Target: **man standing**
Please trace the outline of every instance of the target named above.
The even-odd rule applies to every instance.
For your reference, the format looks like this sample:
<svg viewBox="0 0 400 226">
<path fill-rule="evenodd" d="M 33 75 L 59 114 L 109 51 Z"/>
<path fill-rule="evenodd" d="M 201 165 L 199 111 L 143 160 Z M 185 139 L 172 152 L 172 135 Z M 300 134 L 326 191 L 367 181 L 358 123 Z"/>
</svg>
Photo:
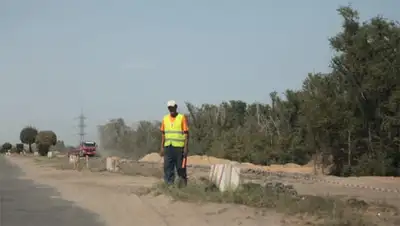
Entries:
<svg viewBox="0 0 400 226">
<path fill-rule="evenodd" d="M 164 117 L 161 126 L 162 138 L 160 155 L 164 157 L 164 177 L 165 183 L 170 185 L 174 183 L 175 177 L 175 168 L 177 171 L 177 173 L 180 180 L 185 186 L 187 183 L 186 159 L 188 152 L 188 134 L 189 130 L 187 122 L 185 115 L 177 113 L 177 105 L 174 100 L 170 100 L 167 104 L 168 109 L 170 113 Z"/>
</svg>

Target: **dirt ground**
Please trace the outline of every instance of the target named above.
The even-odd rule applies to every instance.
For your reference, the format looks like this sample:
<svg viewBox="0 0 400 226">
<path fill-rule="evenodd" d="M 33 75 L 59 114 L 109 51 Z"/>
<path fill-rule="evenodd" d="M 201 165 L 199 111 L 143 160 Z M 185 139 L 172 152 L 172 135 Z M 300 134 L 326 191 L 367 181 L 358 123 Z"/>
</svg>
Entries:
<svg viewBox="0 0 400 226">
<path fill-rule="evenodd" d="M 249 178 L 250 181 L 259 183 L 274 182 L 280 182 L 280 183 L 293 185 L 299 194 L 310 195 L 324 195 L 345 196 L 351 198 L 358 198 L 370 202 L 390 204 L 400 208 L 400 178 L 378 177 L 353 177 L 343 178 L 331 176 L 317 176 L 287 173 L 276 174 L 273 172 L 258 174 L 250 172 L 243 176 Z"/>
<path fill-rule="evenodd" d="M 221 159 L 209 156 L 188 156 L 189 171 L 189 175 L 193 177 L 208 175 L 209 166 L 213 164 L 226 163 L 230 162 L 241 168 L 241 176 L 245 182 L 254 182 L 259 183 L 278 182 L 293 185 L 300 194 L 309 195 L 336 195 L 357 198 L 372 202 L 381 202 L 386 203 L 400 207 L 400 178 L 388 177 L 352 177 L 344 178 L 329 176 L 313 176 L 314 168 L 312 163 L 302 166 L 296 164 L 290 163 L 283 165 L 278 165 L 262 166 L 249 163 L 239 163 L 230 161 L 226 159 Z M 142 164 L 146 163 L 160 164 L 162 158 L 156 153 L 150 153 L 138 161 Z"/>
<path fill-rule="evenodd" d="M 227 204 L 202 204 L 186 203 L 174 201 L 167 197 L 162 195 L 157 196 L 151 195 L 140 195 L 144 188 L 149 188 L 160 180 L 153 177 L 119 175 L 105 172 L 75 171 L 56 169 L 48 164 L 42 164 L 38 165 L 32 158 L 19 156 L 13 156 L 8 158 L 10 162 L 20 167 L 25 174 L 26 179 L 30 179 L 39 184 L 47 185 L 57 189 L 60 193 L 61 198 L 71 201 L 82 207 L 100 215 L 105 224 L 112 226 L 116 225 L 120 226 L 143 225 L 155 226 L 164 225 L 186 226 L 191 225 L 196 226 L 213 225 L 217 226 L 226 225 L 239 225 L 243 226 L 264 225 L 267 221 L 269 226 L 276 226 L 287 225 L 287 219 L 277 213 L 260 213 L 254 209 L 246 207 Z"/>
<path fill-rule="evenodd" d="M 70 170 L 72 166 L 66 158 L 56 158 L 52 159 L 17 156 L 13 156 L 9 158 L 11 162 L 17 165 L 25 172 L 27 177 L 40 184 L 45 184 L 53 187 L 60 192 L 61 198 L 72 201 L 78 205 L 100 215 L 107 225 L 131 225 L 135 223 L 139 225 L 200 225 L 265 225 L 265 221 L 272 226 L 294 225 L 295 217 L 289 218 L 280 214 L 271 212 L 261 212 L 248 207 L 226 204 L 198 204 L 173 201 L 166 196 L 140 195 L 148 188 L 159 182 L 162 176 L 161 163 L 137 162 L 125 162 L 120 165 L 122 174 L 118 174 L 105 172 L 105 160 L 98 158 L 90 159 L 90 171 L 85 170 L 83 165 L 81 172 Z M 300 194 L 321 195 L 334 195 L 359 198 L 367 201 L 391 204 L 400 207 L 400 182 L 399 178 L 368 177 L 356 178 L 318 177 L 301 174 L 268 172 L 257 172 L 250 170 L 243 170 L 242 175 L 246 180 L 260 183 L 271 182 L 279 182 L 293 185 Z M 191 178 L 204 176 L 208 176 L 208 167 L 200 166 L 191 166 L 188 170 Z"/>
</svg>

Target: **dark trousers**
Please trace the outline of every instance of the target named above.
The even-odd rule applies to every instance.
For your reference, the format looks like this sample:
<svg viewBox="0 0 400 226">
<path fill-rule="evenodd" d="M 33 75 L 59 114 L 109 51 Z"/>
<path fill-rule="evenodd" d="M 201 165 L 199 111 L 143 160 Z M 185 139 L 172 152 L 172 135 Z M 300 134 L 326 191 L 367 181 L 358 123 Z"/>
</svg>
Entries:
<svg viewBox="0 0 400 226">
<path fill-rule="evenodd" d="M 164 179 L 165 183 L 169 184 L 173 184 L 175 181 L 175 169 L 176 169 L 179 179 L 179 185 L 186 185 L 187 183 L 187 178 L 186 165 L 182 166 L 182 164 L 184 160 L 183 147 L 174 147 L 170 145 L 171 146 L 168 146 L 164 147 Z"/>
</svg>

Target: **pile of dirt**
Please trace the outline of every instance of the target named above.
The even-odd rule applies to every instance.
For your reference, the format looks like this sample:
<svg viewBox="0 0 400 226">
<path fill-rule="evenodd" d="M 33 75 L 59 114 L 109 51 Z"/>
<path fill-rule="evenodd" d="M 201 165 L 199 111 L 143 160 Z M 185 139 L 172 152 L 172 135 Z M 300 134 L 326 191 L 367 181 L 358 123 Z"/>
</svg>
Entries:
<svg viewBox="0 0 400 226">
<path fill-rule="evenodd" d="M 210 156 L 204 156 L 194 155 L 188 157 L 187 163 L 193 165 L 208 165 L 219 164 L 236 163 L 230 160 L 222 159 Z"/>
<path fill-rule="evenodd" d="M 260 169 L 268 171 L 294 172 L 299 173 L 313 173 L 313 167 L 307 166 L 303 166 L 293 163 L 289 163 L 284 165 L 280 165 L 274 164 L 267 166 L 255 165 L 251 163 L 240 163 L 232 161 L 226 159 L 222 159 L 210 156 L 204 156 L 194 155 L 188 157 L 187 163 L 190 165 L 200 165 L 207 166 L 215 164 L 225 164 L 227 163 L 240 164 L 241 167 L 245 168 Z M 157 163 L 162 162 L 162 157 L 157 153 L 152 153 L 145 156 L 138 161 L 143 162 L 152 162 Z"/>
<path fill-rule="evenodd" d="M 140 159 L 139 162 L 160 162 L 162 161 L 162 157 L 157 153 L 151 153 L 147 155 Z"/>
<path fill-rule="evenodd" d="M 314 167 L 302 166 L 296 164 L 292 164 L 296 166 L 290 167 L 292 166 L 287 166 L 287 164 L 283 165 L 279 165 L 263 166 L 262 168 L 267 171 L 278 172 L 297 173 L 313 173 L 314 169 L 312 168 Z M 291 164 L 293 163 L 288 163 Z"/>
</svg>

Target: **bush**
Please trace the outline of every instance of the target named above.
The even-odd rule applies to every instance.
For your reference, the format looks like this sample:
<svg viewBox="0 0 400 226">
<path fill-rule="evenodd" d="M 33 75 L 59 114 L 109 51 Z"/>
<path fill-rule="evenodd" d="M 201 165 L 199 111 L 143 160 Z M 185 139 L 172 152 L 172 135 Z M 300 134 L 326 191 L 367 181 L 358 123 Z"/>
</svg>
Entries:
<svg viewBox="0 0 400 226">
<path fill-rule="evenodd" d="M 50 148 L 50 145 L 44 144 L 38 144 L 37 147 L 38 152 L 40 156 L 47 156 L 48 153 Z"/>
<path fill-rule="evenodd" d="M 22 143 L 17 143 L 16 146 L 16 152 L 19 153 L 23 152 L 24 148 L 24 144 Z"/>
<path fill-rule="evenodd" d="M 40 131 L 37 135 L 35 141 L 37 145 L 41 145 L 40 144 L 48 146 L 56 145 L 57 141 L 57 137 L 55 133 L 52 131 Z"/>
<path fill-rule="evenodd" d="M 6 151 L 10 150 L 12 148 L 12 144 L 8 142 L 7 142 L 2 145 L 2 149 Z"/>
<path fill-rule="evenodd" d="M 57 137 L 55 133 L 52 131 L 41 131 L 37 134 L 35 142 L 37 147 L 38 153 L 42 156 L 46 156 L 51 146 L 56 145 L 57 141 Z"/>
</svg>

